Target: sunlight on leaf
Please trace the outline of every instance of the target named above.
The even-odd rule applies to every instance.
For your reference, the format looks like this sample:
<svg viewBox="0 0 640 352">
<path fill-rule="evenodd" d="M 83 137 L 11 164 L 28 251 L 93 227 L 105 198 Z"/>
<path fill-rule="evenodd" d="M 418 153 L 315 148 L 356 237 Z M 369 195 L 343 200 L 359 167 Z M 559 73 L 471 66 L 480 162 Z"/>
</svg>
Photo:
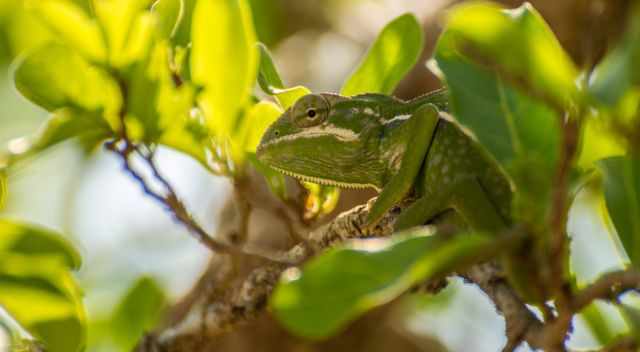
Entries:
<svg viewBox="0 0 640 352">
<path fill-rule="evenodd" d="M 307 88 L 303 86 L 295 86 L 295 87 L 284 89 L 274 89 L 274 96 L 278 101 L 281 107 L 285 110 L 292 106 L 298 99 L 308 94 L 311 94 L 311 91 Z"/>
<path fill-rule="evenodd" d="M 561 46 L 552 31 L 537 11 L 528 2 L 514 10 L 504 10 L 497 5 L 485 2 L 472 2 L 455 7 L 447 14 L 445 31 L 450 49 L 474 62 L 495 70 L 502 79 L 514 85 L 524 85 L 524 90 L 555 106 L 566 107 L 574 104 L 579 97 L 576 83 L 578 71 L 568 55 Z"/>
<path fill-rule="evenodd" d="M 301 270 L 293 268 L 285 272 L 271 299 L 271 304 L 276 316 L 289 330 L 297 335 L 309 338 L 318 339 L 327 337 L 341 329 L 347 323 L 366 311 L 390 301 L 417 283 L 467 264 L 477 259 L 479 253 L 494 252 L 489 246 L 495 246 L 489 237 L 478 235 L 461 235 L 453 238 L 434 235 L 432 228 L 422 228 L 413 230 L 390 239 L 371 239 L 355 241 L 343 247 L 331 249 L 308 262 Z"/>
<path fill-rule="evenodd" d="M 166 39 L 173 37 L 181 22 L 184 11 L 184 0 L 158 0 L 152 7 L 153 12 L 158 15 L 158 30 L 161 38 L 168 38 Z"/>
<path fill-rule="evenodd" d="M 106 59 L 106 47 L 98 24 L 85 13 L 83 9 L 79 7 L 71 1 L 63 0 L 38 0 L 40 1 L 30 3 L 34 11 L 40 19 L 55 32 L 60 39 L 71 47 L 77 50 L 90 60 L 102 62 Z"/>
<path fill-rule="evenodd" d="M 141 45 L 135 40 L 135 36 L 140 34 L 146 24 L 140 22 L 146 21 L 139 18 L 143 10 L 148 6 L 149 0 L 92 0 L 93 7 L 106 35 L 109 58 L 109 63 L 116 67 L 123 67 L 131 62 L 131 52 L 130 45 Z"/>
<path fill-rule="evenodd" d="M 119 108 L 121 98 L 117 85 L 107 73 L 85 61 L 82 57 L 57 44 L 49 44 L 31 53 L 18 63 L 14 75 L 16 88 L 28 99 L 34 103 L 50 111 L 69 106 L 74 106 L 89 111 L 101 111 L 114 130 L 118 125 L 116 113 Z"/>
<path fill-rule="evenodd" d="M 392 21 L 383 29 L 359 66 L 344 84 L 340 94 L 348 96 L 366 93 L 378 93 L 391 94 L 399 82 L 416 63 L 422 51 L 423 45 L 423 31 L 416 17 L 411 14 L 405 14 Z"/>
<path fill-rule="evenodd" d="M 204 91 L 199 98 L 208 125 L 217 136 L 225 139 L 229 138 L 236 123 L 237 115 L 248 101 L 257 73 L 258 59 L 255 44 L 256 40 L 249 7 L 244 0 L 198 0 L 193 14 L 192 33 L 191 73 L 194 83 L 204 87 Z"/>
</svg>

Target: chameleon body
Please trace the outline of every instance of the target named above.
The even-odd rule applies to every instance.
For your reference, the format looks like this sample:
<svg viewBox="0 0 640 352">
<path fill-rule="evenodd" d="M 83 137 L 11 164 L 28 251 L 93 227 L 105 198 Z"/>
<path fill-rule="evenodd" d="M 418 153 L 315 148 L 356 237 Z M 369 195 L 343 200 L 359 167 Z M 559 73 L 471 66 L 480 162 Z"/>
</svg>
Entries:
<svg viewBox="0 0 640 352">
<path fill-rule="evenodd" d="M 437 91 L 410 101 L 402 101 L 386 95 L 370 94 L 348 97 L 331 94 L 312 94 L 302 97 L 270 126 L 263 136 L 257 151 L 258 160 L 288 175 L 307 181 L 346 188 L 375 187 L 380 193 L 369 214 L 368 224 L 373 225 L 389 210 L 410 194 L 417 200 L 402 212 L 395 225 L 397 230 L 424 224 L 446 211 L 455 210 L 472 229 L 498 231 L 508 225 L 512 192 L 509 180 L 497 163 L 478 143 L 475 138 L 447 114 L 447 97 L 445 91 Z"/>
</svg>

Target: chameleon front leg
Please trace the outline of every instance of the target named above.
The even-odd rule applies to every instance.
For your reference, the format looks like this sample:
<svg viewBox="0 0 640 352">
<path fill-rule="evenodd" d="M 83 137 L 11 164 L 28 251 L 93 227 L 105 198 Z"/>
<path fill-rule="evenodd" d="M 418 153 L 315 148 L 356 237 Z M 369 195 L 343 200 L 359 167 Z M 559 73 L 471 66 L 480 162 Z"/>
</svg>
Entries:
<svg viewBox="0 0 640 352">
<path fill-rule="evenodd" d="M 403 126 L 401 133 L 403 140 L 406 141 L 406 148 L 398 172 L 394 174 L 384 187 L 370 211 L 367 218 L 367 226 L 373 226 L 380 220 L 385 213 L 404 198 L 412 188 L 416 180 L 418 174 L 422 166 L 432 140 L 433 135 L 439 119 L 438 109 L 433 104 L 427 104 L 415 111 Z"/>
<path fill-rule="evenodd" d="M 498 233 L 506 227 L 506 224 L 499 214 L 498 211 L 478 181 L 474 178 L 466 178 L 446 187 L 440 188 L 436 194 L 423 196 L 407 208 L 399 217 L 396 222 L 394 227 L 396 231 L 424 224 L 433 218 L 438 214 L 448 209 L 453 209 L 462 216 L 470 228 L 481 231 L 486 231 L 492 233 Z"/>
</svg>

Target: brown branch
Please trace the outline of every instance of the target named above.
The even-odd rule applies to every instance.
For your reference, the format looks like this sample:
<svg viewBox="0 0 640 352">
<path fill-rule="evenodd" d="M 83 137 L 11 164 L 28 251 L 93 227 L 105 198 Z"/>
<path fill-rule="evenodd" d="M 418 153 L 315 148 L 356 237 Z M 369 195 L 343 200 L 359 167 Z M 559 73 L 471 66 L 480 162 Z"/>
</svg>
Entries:
<svg viewBox="0 0 640 352">
<path fill-rule="evenodd" d="M 633 290 L 640 290 L 640 272 L 633 269 L 617 271 L 605 274 L 591 284 L 575 294 L 572 304 L 572 308 L 573 312 L 578 312 L 595 300 L 600 299 L 616 302 L 619 295 L 625 292 Z"/>
<path fill-rule="evenodd" d="M 183 319 L 169 327 L 148 335 L 138 346 L 137 352 L 185 350 L 179 346 L 198 337 L 214 338 L 237 325 L 254 318 L 265 310 L 265 304 L 280 275 L 289 266 L 278 264 L 267 264 L 254 269 L 239 282 L 233 285 L 224 285 L 193 304 Z M 511 351 L 523 340 L 535 348 L 543 347 L 542 324 L 520 299 L 507 282 L 496 264 L 482 264 L 471 267 L 459 275 L 479 286 L 495 304 L 497 309 L 505 318 L 509 343 L 504 350 Z M 350 239 L 388 236 L 393 233 L 393 224 L 399 212 L 389 212 L 373 229 L 364 226 L 371 201 L 367 204 L 358 206 L 340 215 L 331 222 L 311 232 L 306 243 L 294 247 L 287 254 L 293 260 L 301 260 L 327 248 Z"/>
</svg>

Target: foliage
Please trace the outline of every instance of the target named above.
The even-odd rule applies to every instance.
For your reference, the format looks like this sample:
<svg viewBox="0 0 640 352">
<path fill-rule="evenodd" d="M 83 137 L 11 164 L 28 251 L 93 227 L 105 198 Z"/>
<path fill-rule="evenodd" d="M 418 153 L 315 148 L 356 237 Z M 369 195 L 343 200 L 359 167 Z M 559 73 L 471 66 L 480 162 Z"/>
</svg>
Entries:
<svg viewBox="0 0 640 352">
<path fill-rule="evenodd" d="M 23 96 L 50 113 L 41 131 L 23 140 L 25 148 L 12 148 L 0 156 L 0 208 L 7 193 L 6 174 L 20 161 L 68 139 L 79 139 L 88 151 L 104 142 L 128 163 L 131 157 L 142 156 L 157 175 L 152 156 L 158 144 L 186 153 L 213 174 L 241 180 L 251 166 L 263 175 L 274 193 L 284 200 L 288 197 L 284 176 L 260 164 L 253 155 L 263 132 L 272 121 L 310 90 L 303 86 L 288 86 L 281 78 L 266 46 L 258 43 L 250 6 L 246 0 L 43 0 L 30 2 L 30 12 L 49 33 L 14 64 L 14 83 Z M 543 297 L 531 298 L 533 304 L 551 298 L 556 289 L 538 273 L 556 261 L 564 262 L 563 252 L 552 258 L 556 215 L 565 211 L 585 179 L 600 180 L 609 216 L 632 266 L 640 268 L 640 165 L 638 159 L 640 80 L 635 64 L 640 54 L 640 6 L 636 6 L 622 41 L 590 72 L 580 72 L 537 11 L 527 4 L 511 11 L 486 2 L 470 2 L 451 9 L 429 65 L 448 88 L 451 114 L 468 129 L 508 174 L 514 186 L 513 222 L 529 231 L 531 268 L 518 268 L 509 273 L 509 280 L 527 300 L 536 286 L 544 286 Z M 413 285 L 477 261 L 512 256 L 509 246 L 499 246 L 481 234 L 433 235 L 428 227 L 390 239 L 358 241 L 323 253 L 301 268 L 287 270 L 270 303 L 280 321 L 294 333 L 311 338 L 326 338 L 363 313 L 398 297 Z M 80 290 L 71 273 L 80 266 L 80 255 L 56 233 L 19 222 L 0 219 L 0 303 L 34 337 L 41 340 L 50 351 L 80 351 L 85 347 L 86 325 Z M 341 89 L 341 94 L 390 93 L 417 62 L 423 48 L 423 31 L 414 15 L 405 14 L 388 23 Z M 166 299 L 155 281 L 143 278 L 131 288 L 108 323 L 119 347 L 127 350 L 157 321 Z M 331 213 L 338 201 L 339 190 L 308 183 L 307 220 Z M 146 192 L 185 213 L 173 213 L 180 221 L 188 222 L 187 210 L 176 205 L 178 198 L 169 186 L 165 198 Z M 597 325 L 599 313 L 588 307 L 586 312 Z M 558 218 L 562 242 L 567 218 Z M 557 279 L 566 284 L 571 280 L 563 270 Z M 259 100 L 256 83 L 267 96 Z"/>
</svg>

